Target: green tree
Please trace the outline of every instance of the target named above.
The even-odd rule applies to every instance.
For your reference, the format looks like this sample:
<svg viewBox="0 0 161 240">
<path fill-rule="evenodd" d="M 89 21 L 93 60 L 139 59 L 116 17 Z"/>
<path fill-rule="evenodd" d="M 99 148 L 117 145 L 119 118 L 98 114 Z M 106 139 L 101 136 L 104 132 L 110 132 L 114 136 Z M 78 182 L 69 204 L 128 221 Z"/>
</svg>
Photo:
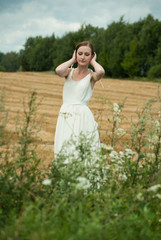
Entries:
<svg viewBox="0 0 161 240">
<path fill-rule="evenodd" d="M 157 48 L 155 58 L 155 64 L 160 64 L 161 62 L 161 38 L 160 36 L 159 42 L 157 46 Z"/>
<path fill-rule="evenodd" d="M 0 65 L 0 72 L 5 72 L 6 70 L 4 67 Z"/>
<path fill-rule="evenodd" d="M 121 65 L 127 73 L 129 77 L 131 77 L 138 76 L 140 71 L 139 55 L 138 48 L 138 41 L 136 37 L 134 37 L 134 38 L 130 43 L 130 47 L 129 51 L 125 52 L 125 56 L 123 62 L 122 61 Z"/>
<path fill-rule="evenodd" d="M 10 72 L 14 72 L 19 70 L 19 54 L 15 52 L 11 52 L 4 54 L 2 57 L 0 65 L 4 67 L 5 71 Z"/>
<path fill-rule="evenodd" d="M 44 71 L 49 70 L 52 68 L 53 62 L 53 53 L 52 55 L 53 50 L 53 46 L 55 39 L 54 33 L 51 37 L 47 37 L 43 38 L 40 36 L 38 36 L 34 38 L 28 38 L 24 46 L 24 50 L 21 50 L 20 55 L 20 62 L 23 69 L 27 71 Z"/>
<path fill-rule="evenodd" d="M 129 44 L 133 36 L 132 32 L 131 25 L 124 22 L 123 17 L 121 17 L 119 22 L 114 22 L 107 27 L 105 34 L 105 50 L 108 54 L 108 63 L 109 75 L 111 75 L 111 77 L 124 77 L 127 75 L 126 74 L 122 66 L 121 67 L 121 63 L 123 60 L 125 51 L 127 51 Z M 105 67 L 106 69 L 106 66 L 102 66 Z"/>
<path fill-rule="evenodd" d="M 0 52 L 0 64 L 1 62 L 1 61 L 4 55 L 4 53 Z"/>
<path fill-rule="evenodd" d="M 31 66 L 30 62 L 32 58 L 31 55 L 32 57 L 32 50 L 35 44 L 35 38 L 31 37 L 29 37 L 24 45 L 24 49 L 22 50 L 20 50 L 20 64 L 21 66 L 24 71 L 29 71 L 31 70 Z"/>
<path fill-rule="evenodd" d="M 155 20 L 152 15 L 149 14 L 143 21 L 143 25 L 141 30 L 138 35 L 139 43 L 140 59 L 142 71 L 143 76 L 145 76 L 150 68 L 154 65 L 155 65 L 155 58 L 158 44 L 160 40 L 161 32 L 161 21 L 160 23 L 157 19 Z"/>
<path fill-rule="evenodd" d="M 99 63 L 104 67 L 105 72 L 107 76 L 110 76 L 110 71 L 109 67 L 108 67 L 110 59 L 109 61 L 109 55 L 106 49 L 107 48 L 102 48 L 102 49 L 98 58 Z"/>
</svg>

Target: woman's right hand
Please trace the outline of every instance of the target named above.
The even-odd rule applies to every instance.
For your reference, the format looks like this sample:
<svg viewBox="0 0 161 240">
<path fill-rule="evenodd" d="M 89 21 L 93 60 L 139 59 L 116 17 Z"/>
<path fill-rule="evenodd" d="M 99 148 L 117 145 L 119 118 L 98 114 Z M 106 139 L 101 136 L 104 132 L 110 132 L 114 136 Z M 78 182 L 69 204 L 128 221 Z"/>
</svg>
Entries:
<svg viewBox="0 0 161 240">
<path fill-rule="evenodd" d="M 72 58 L 73 62 L 73 64 L 76 63 L 77 59 L 76 61 L 76 50 L 74 50 Z"/>
</svg>

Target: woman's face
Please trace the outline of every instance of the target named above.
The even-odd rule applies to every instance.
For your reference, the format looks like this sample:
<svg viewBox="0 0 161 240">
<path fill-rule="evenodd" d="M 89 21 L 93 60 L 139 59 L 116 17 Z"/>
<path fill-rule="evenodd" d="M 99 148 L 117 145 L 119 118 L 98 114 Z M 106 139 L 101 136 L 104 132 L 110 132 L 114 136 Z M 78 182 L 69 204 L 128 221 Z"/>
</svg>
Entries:
<svg viewBox="0 0 161 240">
<path fill-rule="evenodd" d="M 76 55 L 78 64 L 83 66 L 84 65 L 88 65 L 90 62 L 92 58 L 91 49 L 89 46 L 82 46 L 78 48 L 77 53 Z"/>
</svg>

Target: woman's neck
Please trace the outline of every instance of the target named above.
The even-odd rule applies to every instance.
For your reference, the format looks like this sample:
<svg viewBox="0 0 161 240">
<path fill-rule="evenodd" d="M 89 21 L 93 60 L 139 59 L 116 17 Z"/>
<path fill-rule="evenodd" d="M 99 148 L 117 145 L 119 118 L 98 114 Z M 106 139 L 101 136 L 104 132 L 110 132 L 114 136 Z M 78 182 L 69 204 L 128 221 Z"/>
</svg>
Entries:
<svg viewBox="0 0 161 240">
<path fill-rule="evenodd" d="M 87 72 L 88 72 L 88 66 L 85 66 L 81 67 L 83 66 L 78 66 L 76 69 L 76 70 L 79 74 L 83 74 Z"/>
</svg>

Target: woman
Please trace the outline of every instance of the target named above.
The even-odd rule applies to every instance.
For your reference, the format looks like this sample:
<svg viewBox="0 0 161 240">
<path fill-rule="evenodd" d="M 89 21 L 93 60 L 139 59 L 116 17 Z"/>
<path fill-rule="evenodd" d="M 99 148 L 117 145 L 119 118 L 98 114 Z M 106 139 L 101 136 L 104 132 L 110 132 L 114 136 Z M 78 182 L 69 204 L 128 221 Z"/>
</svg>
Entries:
<svg viewBox="0 0 161 240">
<path fill-rule="evenodd" d="M 86 135 L 87 137 L 94 136 L 93 145 L 94 143 L 96 148 L 99 148 L 99 136 L 97 128 L 97 124 L 94 119 L 93 115 L 87 105 L 92 95 L 95 83 L 101 79 L 105 73 L 104 69 L 100 64 L 96 62 L 96 54 L 94 51 L 93 45 L 87 41 L 85 41 L 78 44 L 75 50 L 71 59 L 59 65 L 56 69 L 56 73 L 61 77 L 65 77 L 66 79 L 64 86 L 63 93 L 63 104 L 61 107 L 58 118 L 57 123 L 55 135 L 54 148 L 55 156 L 59 153 L 64 143 L 68 141 L 72 137 L 78 137 L 82 133 Z M 77 69 L 69 68 L 77 61 Z M 94 72 L 88 68 L 89 64 L 93 65 Z"/>
</svg>

